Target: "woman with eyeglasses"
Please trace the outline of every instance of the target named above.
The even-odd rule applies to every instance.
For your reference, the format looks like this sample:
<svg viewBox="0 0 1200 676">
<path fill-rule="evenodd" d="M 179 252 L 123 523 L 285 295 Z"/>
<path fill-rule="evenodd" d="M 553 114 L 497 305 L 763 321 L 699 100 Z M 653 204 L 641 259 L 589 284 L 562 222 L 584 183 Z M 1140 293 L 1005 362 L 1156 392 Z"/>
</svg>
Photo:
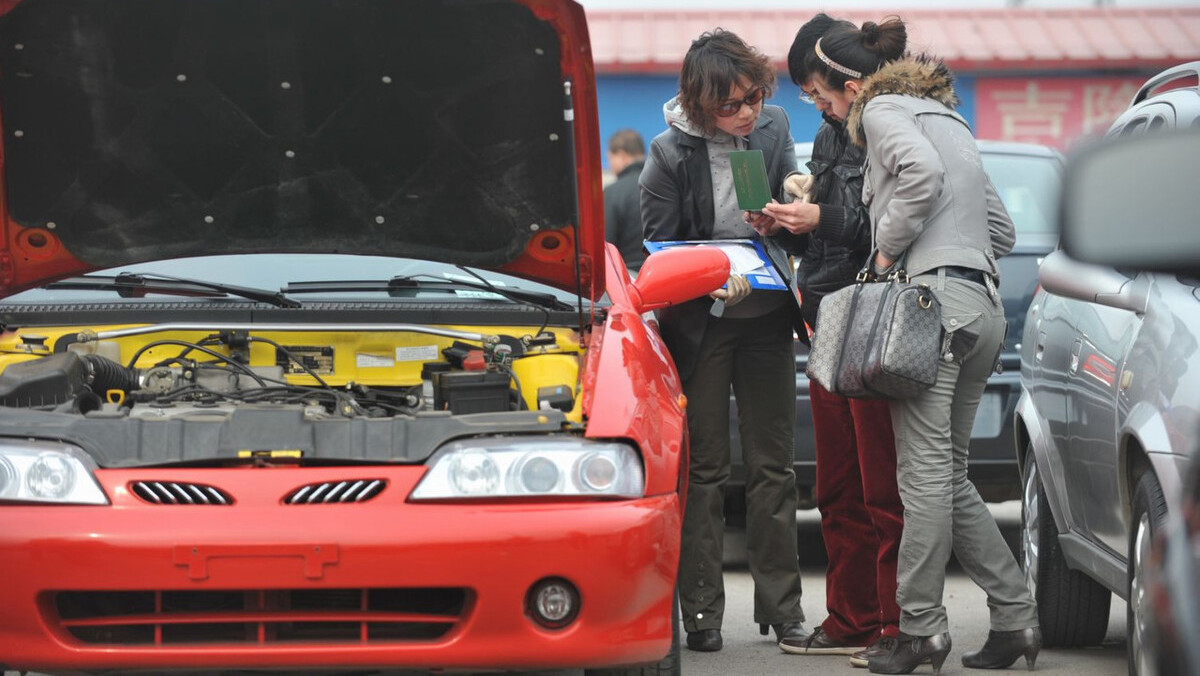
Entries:
<svg viewBox="0 0 1200 676">
<path fill-rule="evenodd" d="M 1007 322 L 998 289 L 998 259 L 1014 247 L 1015 228 L 984 169 L 969 124 L 958 114 L 952 74 L 939 59 L 907 55 L 905 23 L 894 17 L 886 22 L 833 28 L 817 41 L 806 62 L 818 93 L 830 103 L 833 115 L 845 118 L 850 139 L 866 149 L 863 197 L 873 223 L 874 273 L 881 277 L 895 270 L 900 260 L 912 281 L 929 285 L 940 302 L 945 339 L 935 384 L 917 397 L 888 402 L 896 439 L 898 485 L 904 508 L 904 525 L 899 551 L 897 589 L 901 633 L 886 654 L 870 655 L 867 666 L 872 673 L 905 674 L 928 659 L 937 675 L 952 646 L 943 598 L 946 566 L 952 552 L 975 583 L 987 593 L 991 630 L 981 649 L 962 654 L 963 666 L 984 669 L 1007 668 L 1023 656 L 1032 670 L 1041 645 L 1037 608 L 1018 565 L 981 497 L 968 479 L 968 450 L 976 410 L 1004 338 Z"/>
<path fill-rule="evenodd" d="M 700 651 L 720 651 L 724 601 L 722 563 L 724 490 L 730 475 L 729 397 L 731 386 L 738 405 L 738 424 L 746 475 L 747 561 L 755 584 L 754 617 L 764 635 L 770 625 L 777 640 L 805 638 L 796 537 L 797 500 L 793 462 L 795 382 L 793 331 L 798 324 L 798 310 L 790 292 L 750 289 L 743 278 L 735 278 L 713 295 L 659 311 L 660 329 L 678 369 L 686 396 L 690 446 L 689 487 L 683 525 L 678 584 L 687 648 Z M 717 240 L 755 237 L 755 227 L 769 228 L 771 218 L 738 209 L 729 154 L 735 150 L 762 149 L 773 194 L 782 196 L 783 179 L 797 169 L 788 118 L 781 108 L 764 104 L 776 81 L 770 60 L 731 32 L 718 29 L 695 40 L 684 57 L 678 94 L 663 106 L 668 129 L 654 139 L 640 181 L 644 233 L 647 240 Z M 768 244 L 790 248 L 797 238 L 781 230 Z"/>
</svg>

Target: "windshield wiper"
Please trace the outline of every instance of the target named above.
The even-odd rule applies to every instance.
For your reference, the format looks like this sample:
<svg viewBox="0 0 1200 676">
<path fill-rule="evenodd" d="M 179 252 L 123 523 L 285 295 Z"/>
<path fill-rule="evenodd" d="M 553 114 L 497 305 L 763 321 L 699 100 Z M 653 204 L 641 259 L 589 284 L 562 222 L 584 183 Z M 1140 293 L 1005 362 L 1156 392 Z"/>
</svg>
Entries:
<svg viewBox="0 0 1200 676">
<path fill-rule="evenodd" d="M 49 289 L 79 289 L 116 291 L 121 297 L 128 298 L 143 297 L 149 293 L 204 297 L 211 297 L 215 294 L 236 296 L 250 300 L 268 303 L 283 308 L 298 308 L 302 306 L 300 302 L 288 297 L 281 291 L 274 291 L 206 281 L 173 277 L 159 274 L 135 273 L 121 273 L 115 276 L 98 276 L 88 275 L 61 280 L 44 285 Z"/>
<path fill-rule="evenodd" d="M 438 278 L 422 279 L 418 276 L 399 276 L 386 280 L 349 280 L 293 282 L 285 285 L 283 293 L 377 292 L 397 296 L 412 290 L 436 290 L 473 289 L 489 292 L 519 303 L 525 303 L 552 310 L 574 310 L 573 306 L 550 293 L 503 287 L 494 284 L 467 280 Z"/>
</svg>

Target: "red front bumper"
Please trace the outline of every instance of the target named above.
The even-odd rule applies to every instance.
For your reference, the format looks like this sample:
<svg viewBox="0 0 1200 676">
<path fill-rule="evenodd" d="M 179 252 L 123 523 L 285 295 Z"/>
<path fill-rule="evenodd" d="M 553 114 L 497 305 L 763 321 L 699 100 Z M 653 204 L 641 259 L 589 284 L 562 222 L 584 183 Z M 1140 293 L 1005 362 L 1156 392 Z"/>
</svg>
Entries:
<svg viewBox="0 0 1200 676">
<path fill-rule="evenodd" d="M 43 671 L 112 669 L 365 667 L 370 668 L 555 668 L 655 662 L 667 653 L 671 637 L 671 607 L 679 549 L 680 511 L 676 494 L 630 501 L 484 504 L 415 504 L 404 502 L 424 467 L 326 469 L 108 470 L 99 473 L 111 507 L 0 505 L 0 668 Z M 380 621 L 422 618 L 426 610 L 401 606 L 380 611 L 367 601 L 414 590 L 460 590 L 462 603 L 439 618 L 442 629 L 436 637 L 373 631 Z M 563 629 L 542 629 L 526 613 L 526 596 L 532 585 L 546 577 L 564 578 L 577 587 L 581 598 L 579 618 Z M 126 490 L 132 480 L 185 481 L 217 486 L 236 498 L 233 506 L 153 506 Z M 280 498 L 304 483 L 366 477 L 386 479 L 389 487 L 371 501 L 352 504 L 284 505 Z M 180 598 L 250 599 L 248 604 L 191 607 L 176 615 L 170 605 Z M 305 607 L 298 599 L 333 591 L 352 602 L 333 608 Z M 145 599 L 145 607 L 113 610 L 112 598 Z M 109 632 L 112 624 L 136 625 L 137 633 Z M 65 604 L 62 599 L 102 599 Z M 220 632 L 192 631 L 219 626 Z"/>
</svg>

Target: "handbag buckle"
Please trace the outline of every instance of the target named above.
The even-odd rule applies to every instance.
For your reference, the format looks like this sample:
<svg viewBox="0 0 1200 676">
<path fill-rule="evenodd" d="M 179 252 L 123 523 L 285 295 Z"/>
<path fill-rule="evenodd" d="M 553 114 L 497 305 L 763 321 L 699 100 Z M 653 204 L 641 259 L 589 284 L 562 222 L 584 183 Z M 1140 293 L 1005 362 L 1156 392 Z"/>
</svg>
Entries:
<svg viewBox="0 0 1200 676">
<path fill-rule="evenodd" d="M 902 284 L 907 284 L 911 282 L 909 276 L 905 270 L 900 269 L 894 271 L 888 275 L 888 280 L 898 282 Z"/>
</svg>

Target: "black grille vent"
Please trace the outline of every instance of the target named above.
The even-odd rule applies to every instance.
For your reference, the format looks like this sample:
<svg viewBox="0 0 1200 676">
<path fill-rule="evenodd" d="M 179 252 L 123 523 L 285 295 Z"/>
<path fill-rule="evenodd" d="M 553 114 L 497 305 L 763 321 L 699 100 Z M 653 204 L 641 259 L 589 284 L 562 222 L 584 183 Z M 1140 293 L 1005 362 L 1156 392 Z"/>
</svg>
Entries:
<svg viewBox="0 0 1200 676">
<path fill-rule="evenodd" d="M 428 642 L 438 640 L 468 617 L 469 593 L 463 588 L 369 588 L 365 589 L 258 589 L 203 591 L 76 591 L 55 593 L 56 618 L 49 612 L 46 618 L 83 644 L 164 648 L 184 645 L 219 651 L 231 645 L 266 645 L 340 642 L 359 645 L 377 642 Z"/>
<path fill-rule="evenodd" d="M 233 505 L 233 499 L 227 493 L 211 486 L 201 484 L 166 481 L 138 481 L 130 484 L 130 490 L 145 501 L 155 504 L 166 505 Z"/>
<path fill-rule="evenodd" d="M 386 487 L 386 482 L 381 479 L 348 479 L 350 480 L 324 482 L 305 485 L 287 495 L 284 499 L 285 504 L 319 504 L 364 502 L 378 495 Z"/>
</svg>

